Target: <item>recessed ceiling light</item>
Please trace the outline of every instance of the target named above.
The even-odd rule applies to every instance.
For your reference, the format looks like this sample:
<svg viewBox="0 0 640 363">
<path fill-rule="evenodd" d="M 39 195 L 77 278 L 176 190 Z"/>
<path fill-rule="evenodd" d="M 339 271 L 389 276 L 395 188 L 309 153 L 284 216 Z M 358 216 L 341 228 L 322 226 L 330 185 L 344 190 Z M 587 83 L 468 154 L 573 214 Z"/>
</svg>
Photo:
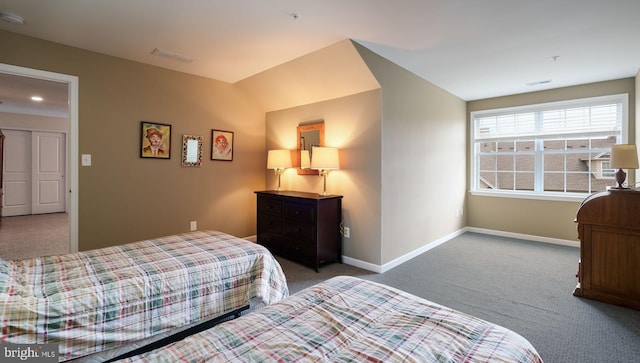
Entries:
<svg viewBox="0 0 640 363">
<path fill-rule="evenodd" d="M 37 102 L 42 102 L 43 100 L 44 99 L 40 96 L 33 96 L 32 95 L 31 100 Z"/>
<path fill-rule="evenodd" d="M 24 19 L 21 17 L 15 14 L 2 12 L 1 14 L 0 12 L 0 20 L 1 20 L 8 23 L 16 25 L 20 25 L 24 24 Z"/>
<path fill-rule="evenodd" d="M 293 20 L 297 20 L 302 16 L 298 13 L 291 13 L 290 16 Z"/>
</svg>

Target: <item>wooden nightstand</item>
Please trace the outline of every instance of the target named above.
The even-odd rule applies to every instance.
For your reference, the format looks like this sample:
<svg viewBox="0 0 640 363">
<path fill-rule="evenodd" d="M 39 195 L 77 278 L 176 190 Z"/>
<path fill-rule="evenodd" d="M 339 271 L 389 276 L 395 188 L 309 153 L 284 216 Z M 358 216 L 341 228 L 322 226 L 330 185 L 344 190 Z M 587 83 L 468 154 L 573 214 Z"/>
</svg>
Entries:
<svg viewBox="0 0 640 363">
<path fill-rule="evenodd" d="M 341 262 L 342 248 L 342 237 L 340 231 L 341 217 L 341 204 L 342 196 L 336 195 L 325 196 L 314 193 L 310 193 L 290 191 L 257 191 L 257 242 L 269 249 L 272 253 L 313 268 L 317 271 L 321 265 L 333 262 Z"/>
</svg>

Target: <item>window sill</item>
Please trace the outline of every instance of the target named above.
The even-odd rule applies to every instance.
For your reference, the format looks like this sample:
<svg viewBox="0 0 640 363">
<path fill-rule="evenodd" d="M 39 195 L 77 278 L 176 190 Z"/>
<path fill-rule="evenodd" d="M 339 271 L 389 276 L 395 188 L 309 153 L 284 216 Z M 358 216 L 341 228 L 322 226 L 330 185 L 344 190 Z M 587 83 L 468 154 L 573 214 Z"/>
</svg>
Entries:
<svg viewBox="0 0 640 363">
<path fill-rule="evenodd" d="M 585 193 L 548 193 L 544 194 L 528 192 L 500 191 L 475 191 L 473 190 L 469 192 L 475 196 L 493 197 L 510 198 L 523 199 L 556 201 L 577 202 L 581 202 L 591 194 Z"/>
</svg>

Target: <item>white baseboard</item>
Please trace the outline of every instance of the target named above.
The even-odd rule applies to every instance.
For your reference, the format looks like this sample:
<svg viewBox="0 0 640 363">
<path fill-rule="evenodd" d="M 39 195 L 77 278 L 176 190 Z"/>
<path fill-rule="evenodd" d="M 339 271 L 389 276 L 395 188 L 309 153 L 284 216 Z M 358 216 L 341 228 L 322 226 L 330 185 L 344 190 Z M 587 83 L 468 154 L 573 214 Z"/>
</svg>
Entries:
<svg viewBox="0 0 640 363">
<path fill-rule="evenodd" d="M 567 246 L 576 247 L 580 248 L 580 244 L 578 240 L 573 241 L 569 240 L 545 237 L 534 235 L 516 233 L 508 232 L 486 229 L 471 227 L 467 227 L 464 229 L 468 232 L 471 232 L 490 235 L 520 239 L 538 242 L 548 243 Z"/>
<path fill-rule="evenodd" d="M 342 256 L 343 263 L 370 271 L 377 273 L 383 273 L 419 255 L 444 243 L 466 232 L 471 232 L 475 233 L 520 239 L 538 242 L 548 243 L 573 247 L 580 247 L 579 241 L 575 241 L 560 239 L 524 234 L 508 232 L 471 227 L 465 227 L 457 231 L 448 235 L 431 242 L 417 249 L 383 265 L 378 265 L 356 259 L 346 256 Z"/>
<path fill-rule="evenodd" d="M 251 235 L 253 236 L 241 237 L 241 238 L 252 242 L 257 243 L 257 235 Z"/>
<path fill-rule="evenodd" d="M 346 256 L 342 256 L 343 263 L 378 273 L 383 273 L 427 251 L 436 247 L 465 232 L 465 228 L 431 242 L 417 249 L 381 266 L 351 258 Z"/>
</svg>

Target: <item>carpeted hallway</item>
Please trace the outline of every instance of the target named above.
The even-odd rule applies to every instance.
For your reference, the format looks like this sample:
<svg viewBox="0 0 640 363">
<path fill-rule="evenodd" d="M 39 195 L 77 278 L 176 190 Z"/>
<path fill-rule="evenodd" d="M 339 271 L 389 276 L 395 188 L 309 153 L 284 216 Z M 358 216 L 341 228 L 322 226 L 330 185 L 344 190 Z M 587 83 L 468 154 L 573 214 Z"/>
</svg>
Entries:
<svg viewBox="0 0 640 363">
<path fill-rule="evenodd" d="M 69 236 L 68 213 L 53 213 L 51 214 L 44 214 L 21 216 L 2 217 L 0 224 L 0 257 L 6 259 L 20 259 L 30 257 L 50 255 L 65 253 L 69 252 Z"/>
</svg>

